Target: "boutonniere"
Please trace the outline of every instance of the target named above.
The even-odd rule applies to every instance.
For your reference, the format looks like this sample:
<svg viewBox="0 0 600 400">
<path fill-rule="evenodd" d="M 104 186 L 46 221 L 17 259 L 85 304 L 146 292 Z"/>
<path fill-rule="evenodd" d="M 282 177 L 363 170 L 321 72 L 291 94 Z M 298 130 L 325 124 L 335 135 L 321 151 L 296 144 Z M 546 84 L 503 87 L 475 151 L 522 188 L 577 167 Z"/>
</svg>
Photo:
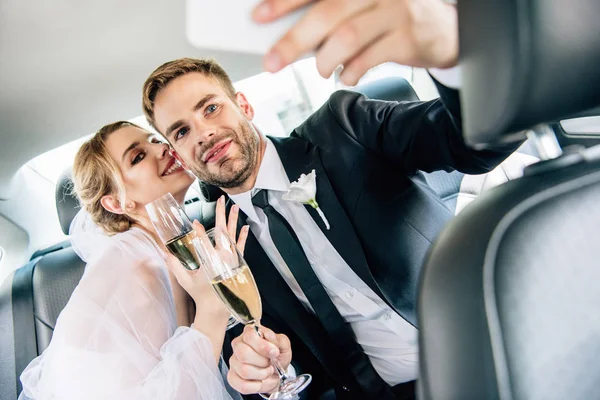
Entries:
<svg viewBox="0 0 600 400">
<path fill-rule="evenodd" d="M 316 173 L 314 169 L 307 175 L 303 173 L 296 181 L 291 183 L 287 193 L 284 194 L 282 198 L 288 201 L 294 201 L 309 205 L 314 208 L 322 219 L 328 231 L 330 228 L 329 222 L 320 208 L 316 200 Z"/>
</svg>

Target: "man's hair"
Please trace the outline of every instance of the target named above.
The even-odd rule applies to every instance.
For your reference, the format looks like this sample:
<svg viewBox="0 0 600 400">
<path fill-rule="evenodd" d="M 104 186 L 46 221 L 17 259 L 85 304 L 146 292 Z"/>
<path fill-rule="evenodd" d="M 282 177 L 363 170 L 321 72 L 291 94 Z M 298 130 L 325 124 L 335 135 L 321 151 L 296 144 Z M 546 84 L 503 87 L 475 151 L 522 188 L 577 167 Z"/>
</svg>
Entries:
<svg viewBox="0 0 600 400">
<path fill-rule="evenodd" d="M 188 73 L 195 72 L 201 73 L 208 77 L 216 79 L 225 91 L 228 96 L 234 101 L 236 92 L 229 77 L 222 67 L 215 61 L 211 59 L 202 59 L 183 58 L 171 61 L 161 65 L 148 77 L 143 86 L 142 103 L 143 111 L 149 124 L 156 130 L 159 131 L 155 123 L 154 104 L 157 95 L 173 80 Z"/>
</svg>

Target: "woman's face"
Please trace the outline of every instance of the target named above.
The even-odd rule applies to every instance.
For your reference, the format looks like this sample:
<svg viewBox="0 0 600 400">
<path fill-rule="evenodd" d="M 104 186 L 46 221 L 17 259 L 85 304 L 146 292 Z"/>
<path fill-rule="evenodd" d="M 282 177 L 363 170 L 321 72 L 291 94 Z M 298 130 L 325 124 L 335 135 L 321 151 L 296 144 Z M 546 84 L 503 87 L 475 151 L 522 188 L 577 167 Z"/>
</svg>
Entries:
<svg viewBox="0 0 600 400">
<path fill-rule="evenodd" d="M 135 203 L 135 208 L 125 210 L 128 212 L 145 213 L 145 205 L 153 201 L 169 191 L 178 202 L 182 203 L 186 193 L 195 178 L 189 171 L 185 170 L 179 162 L 171 155 L 168 145 L 160 141 L 157 136 L 133 126 L 129 126 L 120 129 L 109 135 L 106 141 L 106 146 L 110 155 L 119 167 L 122 175 L 126 196 L 126 206 Z"/>
</svg>

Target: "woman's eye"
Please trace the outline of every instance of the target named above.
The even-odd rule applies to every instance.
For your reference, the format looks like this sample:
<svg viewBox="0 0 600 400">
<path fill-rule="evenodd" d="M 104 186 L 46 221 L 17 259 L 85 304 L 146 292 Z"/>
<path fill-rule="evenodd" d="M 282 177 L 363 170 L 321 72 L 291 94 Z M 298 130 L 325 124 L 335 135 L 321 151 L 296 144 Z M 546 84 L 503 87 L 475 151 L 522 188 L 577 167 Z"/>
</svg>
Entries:
<svg viewBox="0 0 600 400">
<path fill-rule="evenodd" d="M 151 143 L 154 144 L 162 144 L 163 142 L 157 138 L 155 137 L 151 139 Z"/>
<path fill-rule="evenodd" d="M 175 141 L 176 141 L 182 138 L 189 132 L 189 128 L 185 127 L 184 128 L 180 128 L 175 134 Z"/>
<path fill-rule="evenodd" d="M 138 153 L 134 158 L 131 163 L 133 165 L 135 165 L 141 161 L 142 161 L 145 155 L 145 153 Z"/>
</svg>

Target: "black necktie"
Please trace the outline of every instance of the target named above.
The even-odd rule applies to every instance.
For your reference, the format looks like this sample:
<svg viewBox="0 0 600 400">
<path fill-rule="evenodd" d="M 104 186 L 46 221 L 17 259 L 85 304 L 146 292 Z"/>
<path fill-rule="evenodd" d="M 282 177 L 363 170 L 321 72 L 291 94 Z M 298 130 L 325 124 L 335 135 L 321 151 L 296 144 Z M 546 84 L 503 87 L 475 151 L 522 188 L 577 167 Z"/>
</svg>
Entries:
<svg viewBox="0 0 600 400">
<path fill-rule="evenodd" d="M 294 276 L 313 309 L 318 319 L 328 333 L 331 341 L 337 345 L 338 355 L 344 365 L 349 366 L 352 374 L 363 391 L 378 398 L 393 398 L 388 385 L 381 379 L 358 343 L 350 326 L 342 317 L 326 292 L 311 266 L 302 248 L 298 238 L 285 218 L 274 209 L 268 202 L 268 191 L 261 190 L 252 197 L 252 203 L 263 210 L 267 217 L 271 237 L 279 252 Z"/>
</svg>

